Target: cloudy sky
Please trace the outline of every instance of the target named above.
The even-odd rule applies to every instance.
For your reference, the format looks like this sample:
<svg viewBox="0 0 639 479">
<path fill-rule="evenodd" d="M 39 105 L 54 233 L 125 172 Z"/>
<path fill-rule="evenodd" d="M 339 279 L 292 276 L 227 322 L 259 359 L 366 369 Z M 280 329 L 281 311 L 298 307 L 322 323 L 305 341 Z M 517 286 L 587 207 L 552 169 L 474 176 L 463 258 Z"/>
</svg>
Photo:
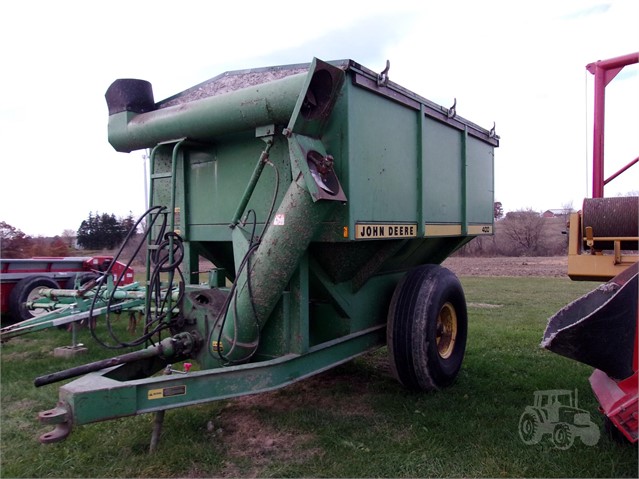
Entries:
<svg viewBox="0 0 639 479">
<path fill-rule="evenodd" d="M 0 137 L 3 153 L 0 163 L 0 219 L 32 236 L 61 234 L 64 229 L 76 230 L 90 212 L 140 215 L 145 209 L 143 152 L 116 153 L 107 142 L 107 110 L 103 95 L 113 80 L 126 76 L 151 81 L 157 101 L 226 71 L 304 62 L 350 58 L 378 72 L 390 60 L 389 79 L 441 105 L 450 106 L 456 97 L 458 114 L 488 129 L 495 123 L 502 144 L 496 151 L 495 199 L 502 202 L 506 211 L 529 208 L 541 211 L 571 205 L 578 209 L 583 198 L 591 194 L 592 94 L 593 77 L 584 70 L 587 63 L 639 51 L 639 2 L 635 0 L 440 1 L 290 1 L 109 1 L 78 2 L 58 1 L 3 2 L 0 11 L 3 73 L 0 77 Z M 628 67 L 607 87 L 606 176 L 611 174 L 639 155 L 639 67 Z M 639 164 L 605 188 L 607 197 L 639 190 Z"/>
</svg>

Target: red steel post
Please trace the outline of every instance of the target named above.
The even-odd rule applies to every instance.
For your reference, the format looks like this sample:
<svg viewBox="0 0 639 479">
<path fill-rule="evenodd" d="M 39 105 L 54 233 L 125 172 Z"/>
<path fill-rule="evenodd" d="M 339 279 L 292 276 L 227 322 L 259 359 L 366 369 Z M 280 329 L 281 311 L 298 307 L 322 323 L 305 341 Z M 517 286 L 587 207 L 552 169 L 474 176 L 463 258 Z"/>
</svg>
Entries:
<svg viewBox="0 0 639 479">
<path fill-rule="evenodd" d="M 625 66 L 639 62 L 639 52 L 591 63 L 586 66 L 587 70 L 594 75 L 595 79 L 594 90 L 594 113 L 593 152 L 593 179 L 592 198 L 603 198 L 604 181 L 604 135 L 605 113 L 605 89 L 608 84 Z"/>
</svg>

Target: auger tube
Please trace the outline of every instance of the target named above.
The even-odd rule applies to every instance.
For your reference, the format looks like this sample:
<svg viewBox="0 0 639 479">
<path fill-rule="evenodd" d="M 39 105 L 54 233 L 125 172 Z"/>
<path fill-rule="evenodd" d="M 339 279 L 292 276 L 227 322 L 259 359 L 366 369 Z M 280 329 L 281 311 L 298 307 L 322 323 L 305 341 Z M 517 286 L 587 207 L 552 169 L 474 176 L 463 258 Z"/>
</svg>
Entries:
<svg viewBox="0 0 639 479">
<path fill-rule="evenodd" d="M 129 152 L 144 148 L 163 142 L 185 137 L 194 140 L 210 141 L 212 137 L 236 131 L 247 130 L 266 124 L 285 124 L 289 120 L 306 76 L 302 73 L 283 78 L 275 81 L 178 105 L 141 113 L 127 110 L 109 115 L 108 130 L 109 142 L 117 152 Z M 108 88 L 111 92 L 119 88 L 118 83 L 125 80 L 117 80 Z M 107 91 L 107 100 L 114 94 Z"/>
<path fill-rule="evenodd" d="M 334 201 L 320 201 L 314 202 L 305 186 L 303 178 L 291 183 L 286 194 L 264 236 L 257 250 L 252 254 L 247 267 L 250 275 L 250 291 L 246 274 L 242 274 L 238 279 L 237 295 L 231 300 L 222 329 L 220 352 L 227 361 L 236 362 L 247 360 L 258 347 L 259 334 L 277 303 L 324 218 L 335 205 Z"/>
</svg>

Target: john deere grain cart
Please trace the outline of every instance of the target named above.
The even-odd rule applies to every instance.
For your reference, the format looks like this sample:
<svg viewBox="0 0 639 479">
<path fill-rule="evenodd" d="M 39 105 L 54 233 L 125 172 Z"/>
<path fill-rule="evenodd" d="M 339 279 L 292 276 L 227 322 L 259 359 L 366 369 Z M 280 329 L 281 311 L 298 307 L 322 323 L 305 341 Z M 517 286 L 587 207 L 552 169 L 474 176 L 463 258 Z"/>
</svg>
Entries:
<svg viewBox="0 0 639 479">
<path fill-rule="evenodd" d="M 457 278 L 439 263 L 477 235 L 493 234 L 493 152 L 499 137 L 459 116 L 389 81 L 387 69 L 379 75 L 350 60 L 326 62 L 315 59 L 312 63 L 226 73 L 165 100 L 156 103 L 149 82 L 129 79 L 116 80 L 107 91 L 109 142 L 120 153 L 150 148 L 151 203 L 146 223 L 150 232 L 149 279 L 146 292 L 144 349 L 36 379 L 37 386 L 85 374 L 60 388 L 58 407 L 40 414 L 41 420 L 57 427 L 40 438 L 47 443 L 66 438 L 72 426 L 271 390 L 325 370 L 388 343 L 393 371 L 404 386 L 414 390 L 431 390 L 451 385 L 460 370 L 466 344 L 467 316 L 464 294 Z M 136 295 L 114 292 L 103 313 L 141 308 Z M 198 283 L 200 258 L 214 263 L 206 284 Z M 168 365 L 189 359 L 199 366 L 179 375 Z"/>
</svg>

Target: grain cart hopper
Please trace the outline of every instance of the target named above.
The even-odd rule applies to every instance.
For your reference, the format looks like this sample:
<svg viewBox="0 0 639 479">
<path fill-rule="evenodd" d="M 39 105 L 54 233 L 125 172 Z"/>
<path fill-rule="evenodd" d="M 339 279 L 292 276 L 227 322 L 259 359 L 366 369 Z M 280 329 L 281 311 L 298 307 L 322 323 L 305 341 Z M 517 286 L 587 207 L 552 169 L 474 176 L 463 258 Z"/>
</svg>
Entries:
<svg viewBox="0 0 639 479">
<path fill-rule="evenodd" d="M 388 342 L 392 366 L 400 382 L 412 390 L 432 390 L 450 385 L 458 374 L 466 346 L 467 316 L 464 294 L 456 277 L 438 263 L 477 235 L 493 233 L 493 153 L 499 137 L 456 115 L 455 110 L 441 107 L 389 81 L 387 69 L 379 75 L 351 60 L 324 62 L 314 58 L 313 63 L 226 73 L 156 104 L 149 82 L 127 79 L 114 81 L 106 94 L 109 111 L 109 142 L 120 153 L 150 148 L 150 186 L 152 227 L 150 277 L 163 277 L 162 286 L 150 286 L 147 298 L 156 314 L 146 318 L 150 345 L 145 349 L 35 379 L 38 386 L 85 374 L 60 388 L 58 407 L 40 414 L 40 420 L 57 428 L 41 437 L 43 443 L 63 439 L 75 425 L 167 409 L 275 389 L 338 365 Z M 200 256 L 215 264 L 206 285 L 198 284 Z M 168 366 L 188 359 L 198 366 L 180 375 Z"/>
<path fill-rule="evenodd" d="M 604 180 L 604 112 L 605 87 L 624 67 L 639 62 L 639 52 L 590 64 L 586 67 L 595 77 L 594 139 L 593 152 L 593 198 L 584 199 L 582 211 L 570 215 L 569 231 L 568 276 L 574 280 L 594 280 L 607 282 L 564 308 L 550 318 L 541 345 L 556 353 L 592 366 L 596 368 L 589 381 L 605 416 L 606 425 L 614 437 L 622 437 L 633 443 L 637 443 L 639 414 L 638 383 L 638 341 L 639 211 L 639 197 L 604 197 L 604 186 L 639 161 L 637 157 L 619 171 Z"/>
</svg>

